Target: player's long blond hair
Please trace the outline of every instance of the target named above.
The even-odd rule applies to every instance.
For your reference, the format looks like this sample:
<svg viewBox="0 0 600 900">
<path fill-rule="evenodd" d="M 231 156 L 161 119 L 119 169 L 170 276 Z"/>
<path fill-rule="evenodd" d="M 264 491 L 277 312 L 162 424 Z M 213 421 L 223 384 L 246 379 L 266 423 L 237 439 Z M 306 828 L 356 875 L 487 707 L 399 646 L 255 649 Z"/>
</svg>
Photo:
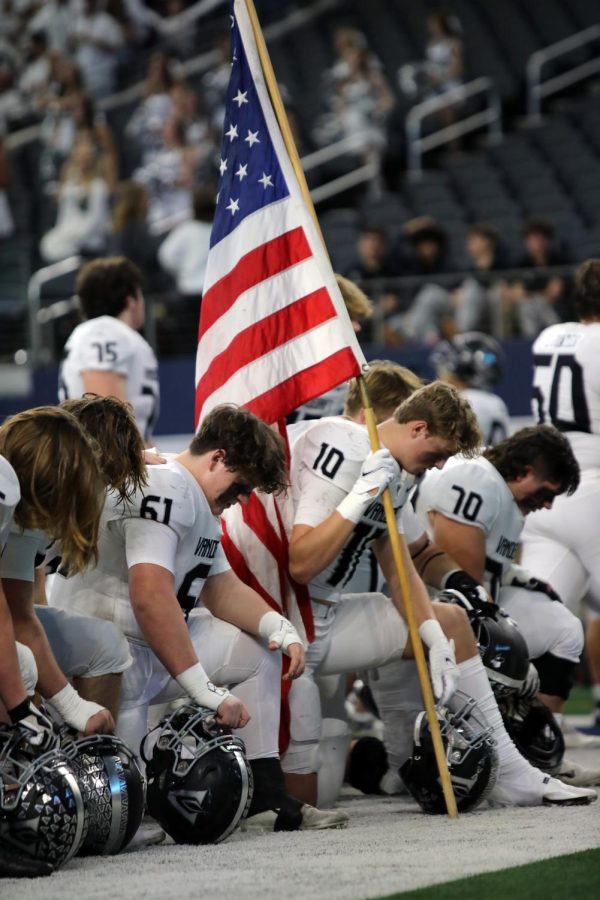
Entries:
<svg viewBox="0 0 600 900">
<path fill-rule="evenodd" d="M 100 464 L 106 480 L 106 484 L 119 494 L 122 501 L 130 500 L 136 491 L 147 483 L 143 439 L 136 423 L 131 405 L 111 396 L 104 396 L 88 393 L 82 397 L 66 400 L 59 405 L 75 416 L 89 436 L 93 438 L 98 445 Z"/>
<path fill-rule="evenodd" d="M 0 452 L 13 467 L 19 480 L 21 497 L 14 514 L 15 523 L 20 527 L 41 530 L 62 542 L 62 559 L 71 572 L 81 571 L 91 561 L 96 560 L 99 520 L 105 496 L 105 483 L 94 444 L 72 414 L 58 407 L 37 407 L 12 416 L 0 426 Z"/>
</svg>

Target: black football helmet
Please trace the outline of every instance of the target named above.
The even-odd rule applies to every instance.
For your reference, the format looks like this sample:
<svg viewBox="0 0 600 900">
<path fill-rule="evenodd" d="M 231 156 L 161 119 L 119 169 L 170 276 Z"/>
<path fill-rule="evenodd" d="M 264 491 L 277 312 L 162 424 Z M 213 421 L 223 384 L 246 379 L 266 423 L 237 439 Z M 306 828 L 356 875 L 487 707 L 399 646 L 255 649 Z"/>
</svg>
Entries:
<svg viewBox="0 0 600 900">
<path fill-rule="evenodd" d="M 470 387 L 488 390 L 498 384 L 502 377 L 505 366 L 505 356 L 501 345 L 493 337 L 481 332 L 468 332 L 456 335 L 452 340 L 439 342 L 430 356 L 430 363 L 437 373 L 448 372 Z"/>
<path fill-rule="evenodd" d="M 512 698 L 506 703 L 500 705 L 506 730 L 521 754 L 535 767 L 552 774 L 560 770 L 565 751 L 565 741 L 561 730 L 550 709 L 537 699 L 530 701 L 520 701 L 516 698 Z"/>
<path fill-rule="evenodd" d="M 156 728 L 150 731 L 142 743 L 141 754 L 146 763 L 148 811 L 177 843 L 196 844 L 218 843 L 228 837 L 247 813 L 252 797 L 252 776 L 250 766 L 246 759 L 243 741 L 229 733 L 215 721 L 214 712 L 192 704 L 186 704 L 164 718 Z"/>
<path fill-rule="evenodd" d="M 473 810 L 489 795 L 495 784 L 498 764 L 491 728 L 477 707 L 475 701 L 462 692 L 456 690 L 452 702 L 459 704 L 454 712 L 446 707 L 437 708 L 437 713 L 446 759 L 458 809 L 461 813 Z M 432 738 L 425 712 L 421 712 L 415 721 L 413 754 L 400 768 L 400 774 L 408 790 L 425 812 L 432 814 L 445 814 L 446 807 L 436 761 Z"/>
<path fill-rule="evenodd" d="M 129 843 L 140 826 L 144 811 L 146 790 L 145 779 L 131 750 L 119 739 L 111 735 L 97 735 L 73 741 L 68 750 L 72 767 L 78 779 L 84 802 L 86 821 L 86 832 L 79 853 L 108 855 L 121 852 Z"/>
<path fill-rule="evenodd" d="M 477 641 L 480 654 L 494 693 L 498 701 L 517 694 L 521 691 L 529 669 L 529 652 L 526 642 L 517 625 L 501 608 L 488 604 L 490 614 L 482 608 L 476 609 L 461 592 L 454 590 L 443 590 L 436 595 L 436 601 L 461 605 L 466 611 Z"/>
<path fill-rule="evenodd" d="M 13 726 L 0 726 L 0 843 L 6 848 L 13 848 L 18 854 L 49 862 L 56 868 L 69 860 L 78 850 L 84 837 L 85 817 L 83 798 L 67 755 L 59 748 L 51 749 L 40 755 L 30 745 L 23 731 Z"/>
</svg>

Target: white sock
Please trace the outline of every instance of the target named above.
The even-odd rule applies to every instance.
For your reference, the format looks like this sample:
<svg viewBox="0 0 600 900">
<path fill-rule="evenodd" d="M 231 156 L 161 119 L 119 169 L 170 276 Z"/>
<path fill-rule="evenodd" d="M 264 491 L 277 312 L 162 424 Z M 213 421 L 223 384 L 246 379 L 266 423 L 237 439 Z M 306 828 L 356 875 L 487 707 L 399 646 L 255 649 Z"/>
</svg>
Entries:
<svg viewBox="0 0 600 900">
<path fill-rule="evenodd" d="M 597 683 L 592 685 L 592 695 L 597 705 L 600 705 L 600 683 Z"/>
<path fill-rule="evenodd" d="M 481 659 L 478 655 L 460 663 L 458 667 L 461 675 L 458 685 L 458 689 L 475 700 L 479 709 L 492 728 L 499 762 L 498 776 L 524 774 L 531 774 L 536 771 L 521 755 L 507 733 L 494 695 Z"/>
<path fill-rule="evenodd" d="M 564 719 L 564 714 L 556 712 L 553 712 L 553 716 L 557 723 L 560 729 L 561 727 L 561 730 L 563 725 Z"/>
</svg>

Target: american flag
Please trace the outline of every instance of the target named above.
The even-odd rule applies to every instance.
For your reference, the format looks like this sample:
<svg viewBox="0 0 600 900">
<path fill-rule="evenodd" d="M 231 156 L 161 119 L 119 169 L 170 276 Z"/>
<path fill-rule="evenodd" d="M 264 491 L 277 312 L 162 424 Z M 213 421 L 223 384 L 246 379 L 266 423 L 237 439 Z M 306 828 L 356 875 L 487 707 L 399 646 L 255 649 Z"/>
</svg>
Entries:
<svg viewBox="0 0 600 900">
<path fill-rule="evenodd" d="M 297 181 L 270 101 L 244 0 L 233 0 L 231 20 L 232 71 L 228 90 L 220 162 L 220 178 L 201 310 L 196 368 L 196 422 L 220 402 L 235 402 L 269 422 L 277 422 L 295 408 L 361 372 L 366 363 L 354 333 L 329 262 Z"/>
<path fill-rule="evenodd" d="M 232 402 L 245 407 L 269 423 L 284 423 L 284 417 L 295 408 L 361 372 L 366 363 L 355 336 L 335 278 L 290 161 L 268 92 L 248 12 L 244 0 L 235 0 L 230 7 L 232 66 L 227 98 L 216 209 L 202 301 L 196 371 L 196 423 L 220 402 Z M 246 506 L 232 506 L 223 517 L 223 545 L 234 571 L 274 607 L 283 610 L 310 641 L 314 632 L 307 591 L 292 583 L 288 573 L 288 535 L 291 524 L 291 501 L 254 493 Z"/>
</svg>

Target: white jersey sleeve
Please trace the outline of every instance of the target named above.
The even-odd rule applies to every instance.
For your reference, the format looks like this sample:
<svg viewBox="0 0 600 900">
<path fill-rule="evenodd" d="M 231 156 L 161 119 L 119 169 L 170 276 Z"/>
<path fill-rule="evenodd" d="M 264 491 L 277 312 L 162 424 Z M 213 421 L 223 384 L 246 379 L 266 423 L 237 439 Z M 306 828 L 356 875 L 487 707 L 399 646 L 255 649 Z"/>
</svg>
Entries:
<svg viewBox="0 0 600 900">
<path fill-rule="evenodd" d="M 14 511 L 20 499 L 20 487 L 17 475 L 8 461 L 2 456 L 0 456 L 0 554 L 1 554 L 7 541 L 13 519 Z"/>
<path fill-rule="evenodd" d="M 154 352 L 146 340 L 132 328 L 113 316 L 101 316 L 84 322 L 76 327 L 67 341 L 59 374 L 59 401 L 81 396 L 84 390 L 83 373 L 87 371 L 113 372 L 125 379 L 126 399 L 132 404 L 137 423 L 146 441 L 150 440 L 159 411 L 158 365 Z"/>
<path fill-rule="evenodd" d="M 49 540 L 47 535 L 42 532 L 19 528 L 13 524 L 10 530 L 4 551 L 0 560 L 0 577 L 29 582 L 33 582 L 35 578 L 35 569 L 42 557 Z"/>
<path fill-rule="evenodd" d="M 534 361 L 533 412 L 539 424 L 551 424 L 559 430 L 567 434 L 579 463 L 583 469 L 600 467 L 600 355 L 597 350 L 600 345 L 600 324 L 562 323 L 547 328 L 538 336 L 533 346 Z"/>
<path fill-rule="evenodd" d="M 342 499 L 351 491 L 360 473 L 362 465 L 370 450 L 369 438 L 365 427 L 340 417 L 332 419 L 322 419 L 306 430 L 294 445 L 292 452 L 291 479 L 295 510 L 294 524 L 316 527 L 333 513 Z M 311 583 L 309 590 L 311 597 L 335 602 L 342 593 L 372 591 L 377 583 L 377 566 L 371 554 L 371 544 L 388 532 L 381 499 L 377 498 L 368 506 L 338 555 Z M 404 527 L 401 513 L 414 482 L 414 477 L 403 471 L 395 484 L 391 486 L 398 531 L 402 532 Z"/>
<path fill-rule="evenodd" d="M 370 450 L 368 435 L 363 427 L 344 419 L 332 418 L 320 420 L 306 430 L 298 439 L 292 449 L 292 491 L 295 509 L 294 524 L 304 524 L 314 527 L 324 521 L 351 490 L 360 474 L 362 464 Z"/>
<path fill-rule="evenodd" d="M 422 523 L 425 523 L 424 515 L 430 511 L 438 512 L 452 520 L 479 528 L 487 535 L 491 532 L 500 508 L 497 479 L 491 476 L 487 466 L 474 465 L 472 461 L 466 461 L 455 457 L 446 463 L 442 470 L 428 470 L 419 488 L 416 503 L 416 507 Z"/>
<path fill-rule="evenodd" d="M 505 480 L 496 469 L 484 456 L 470 461 L 455 457 L 446 463 L 442 470 L 432 470 L 426 474 L 416 494 L 416 510 L 421 522 L 428 531 L 431 538 L 435 535 L 427 512 L 436 511 L 454 521 L 480 529 L 485 536 L 485 559 L 486 587 L 496 600 L 502 579 L 514 559 L 519 545 L 524 519 Z"/>
</svg>

